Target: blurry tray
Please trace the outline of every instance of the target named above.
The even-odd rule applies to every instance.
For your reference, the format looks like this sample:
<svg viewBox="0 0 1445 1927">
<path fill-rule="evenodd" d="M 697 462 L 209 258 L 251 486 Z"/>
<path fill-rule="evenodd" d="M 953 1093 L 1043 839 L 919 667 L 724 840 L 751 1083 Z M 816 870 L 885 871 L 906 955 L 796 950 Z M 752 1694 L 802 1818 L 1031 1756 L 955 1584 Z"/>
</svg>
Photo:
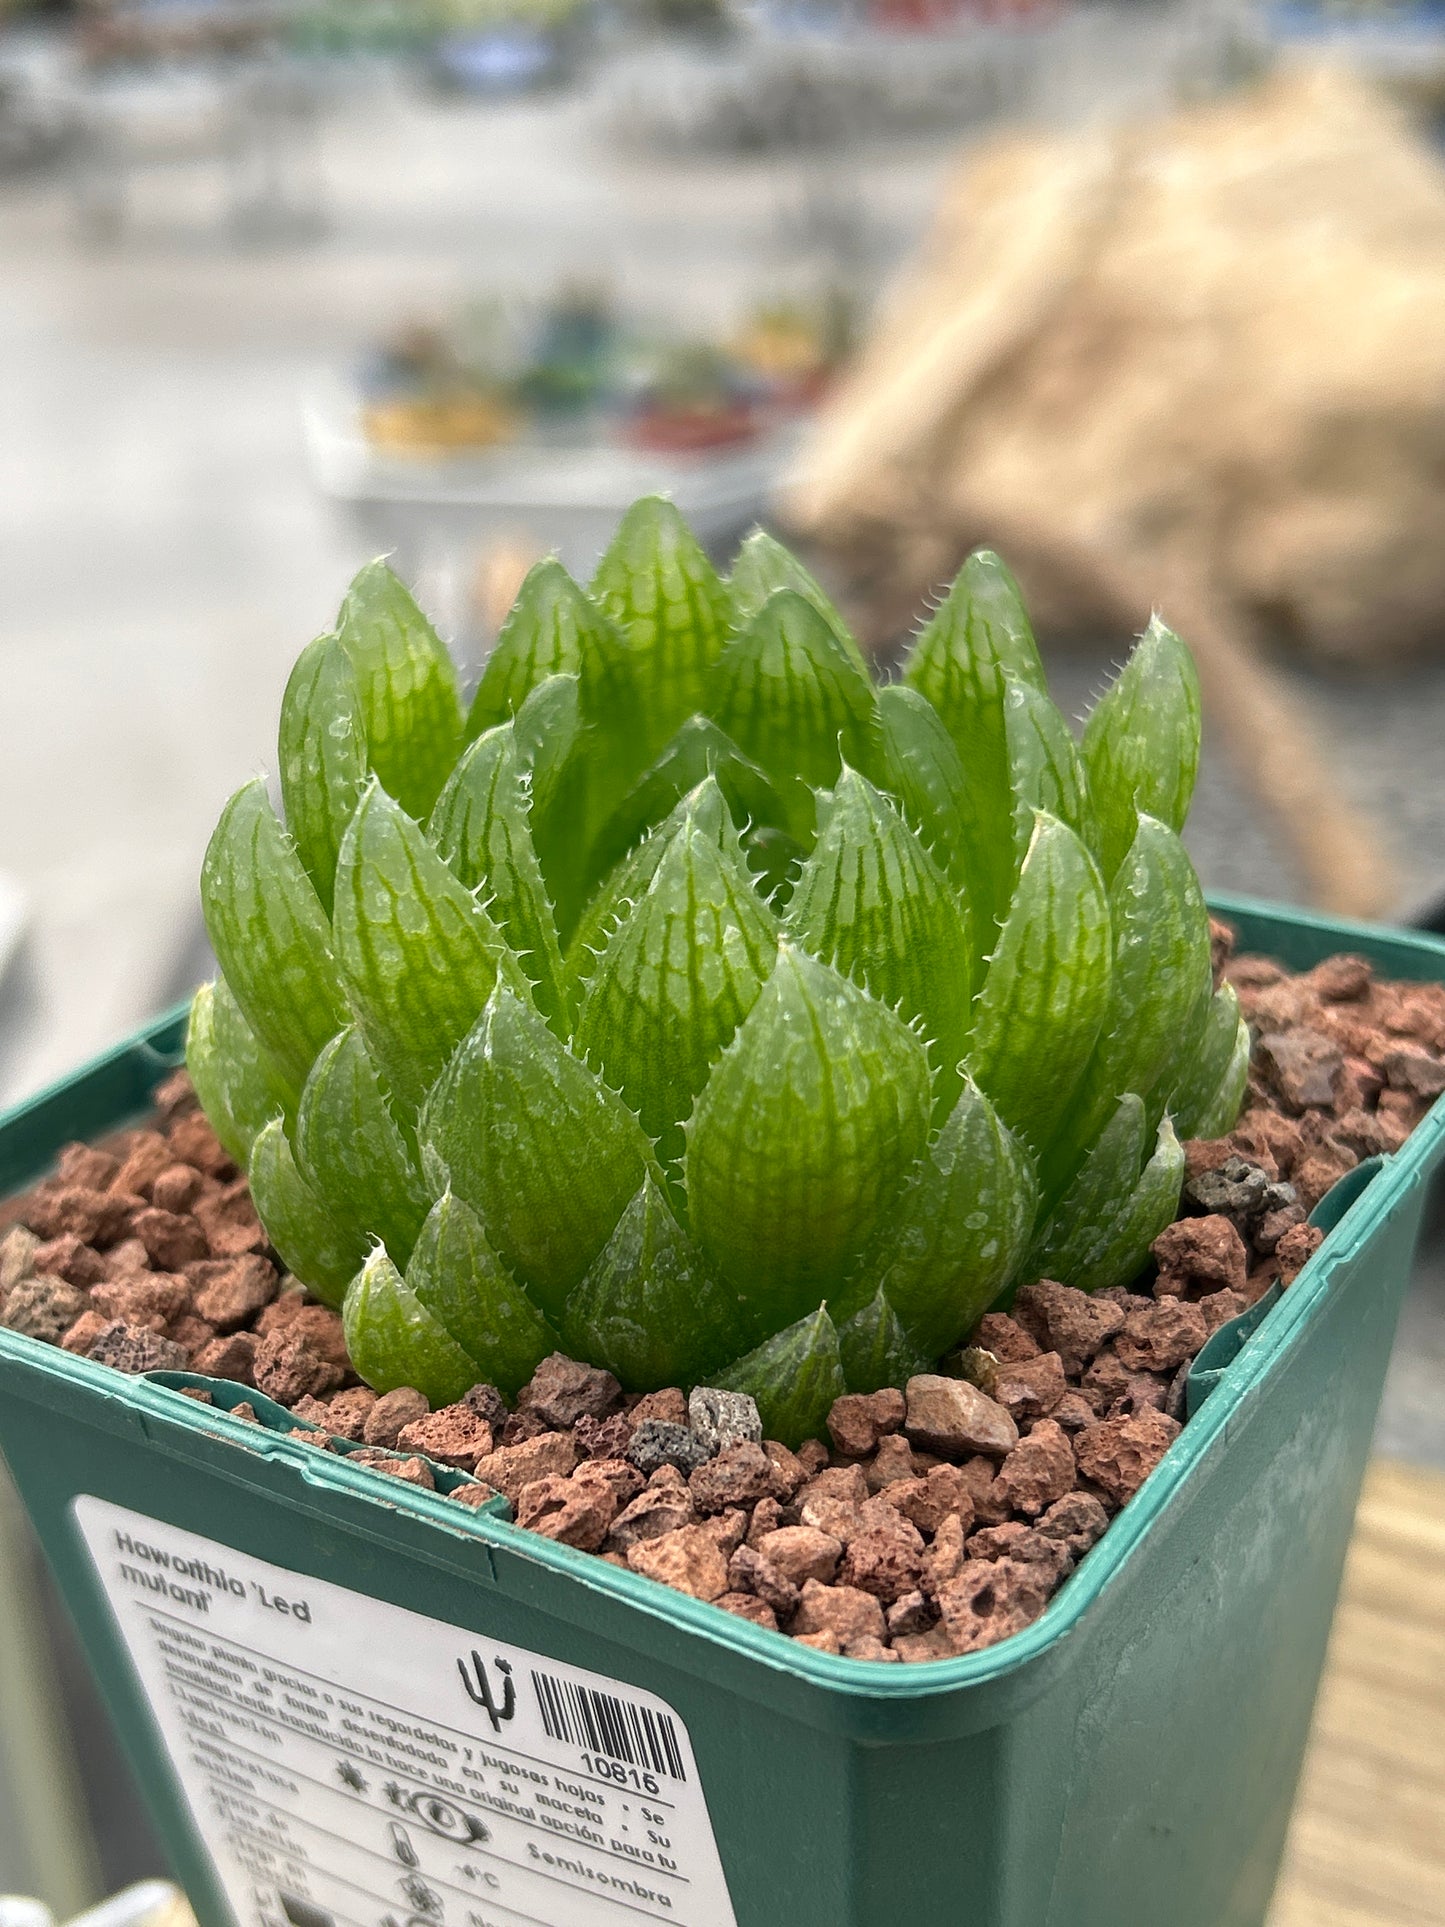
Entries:
<svg viewBox="0 0 1445 1927">
<path fill-rule="evenodd" d="M 587 576 L 627 506 L 641 494 L 660 492 L 670 496 L 705 544 L 722 544 L 760 516 L 797 445 L 799 430 L 790 423 L 743 444 L 687 455 L 657 453 L 600 440 L 583 446 L 534 439 L 444 458 L 389 454 L 368 441 L 362 430 L 360 397 L 340 385 L 308 394 L 303 404 L 303 425 L 310 469 L 321 492 L 351 510 L 375 542 L 398 555 L 399 567 L 415 569 L 442 544 L 478 552 L 497 540 L 525 540 L 542 552 L 555 551 L 572 572 Z"/>
</svg>

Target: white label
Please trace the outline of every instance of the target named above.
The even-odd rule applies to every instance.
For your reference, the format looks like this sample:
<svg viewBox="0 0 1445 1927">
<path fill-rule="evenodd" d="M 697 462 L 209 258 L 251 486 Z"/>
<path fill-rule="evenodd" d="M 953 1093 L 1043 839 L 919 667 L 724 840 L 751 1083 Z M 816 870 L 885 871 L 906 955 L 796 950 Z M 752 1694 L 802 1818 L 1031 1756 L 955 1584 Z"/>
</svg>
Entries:
<svg viewBox="0 0 1445 1927">
<path fill-rule="evenodd" d="M 672 1707 L 642 1690 L 292 1572 L 90 1496 L 75 1499 L 74 1512 L 224 1892 L 242 1927 L 635 1927 L 661 1920 L 687 1927 L 736 1927 L 686 1727 Z"/>
</svg>

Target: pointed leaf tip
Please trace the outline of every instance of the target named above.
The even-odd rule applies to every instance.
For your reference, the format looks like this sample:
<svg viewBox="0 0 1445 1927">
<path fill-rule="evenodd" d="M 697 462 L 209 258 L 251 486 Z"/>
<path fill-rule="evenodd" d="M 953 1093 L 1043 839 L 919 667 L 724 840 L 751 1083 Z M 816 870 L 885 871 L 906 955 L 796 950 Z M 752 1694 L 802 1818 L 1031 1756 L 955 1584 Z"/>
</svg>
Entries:
<svg viewBox="0 0 1445 1927">
<path fill-rule="evenodd" d="M 787 928 L 815 954 L 858 982 L 910 1022 L 918 1022 L 933 1045 L 935 1100 L 942 1116 L 950 1108 L 959 1088 L 958 1067 L 970 1029 L 971 945 L 965 909 L 950 884 L 888 797 L 845 764 L 836 788 L 819 801 L 819 836 L 799 875 L 787 909 Z"/>
<path fill-rule="evenodd" d="M 1109 905 L 1096 864 L 1074 832 L 1057 819 L 1038 811 L 1014 898 L 977 1001 L 970 1067 L 1007 1124 L 1037 1151 L 1049 1144 L 1077 1087 L 1097 1041 L 1108 998 L 1112 967 Z"/>
<path fill-rule="evenodd" d="M 487 730 L 466 749 L 439 797 L 427 827 L 427 835 L 467 889 L 480 893 L 534 988 L 539 1006 L 550 1021 L 565 1029 L 568 1010 L 556 923 L 532 836 L 530 785 L 511 722 Z"/>
<path fill-rule="evenodd" d="M 473 1363 L 473 1384 L 480 1377 L 510 1397 L 530 1378 L 539 1362 L 557 1348 L 557 1336 L 548 1322 L 508 1273 L 488 1241 L 476 1214 L 448 1189 L 432 1208 L 422 1226 L 406 1269 L 406 1284 L 422 1306 Z"/>
<path fill-rule="evenodd" d="M 751 1008 L 775 960 L 777 920 L 758 899 L 735 845 L 721 848 L 710 821 L 716 809 L 716 779 L 709 778 L 680 805 L 679 820 L 643 893 L 607 940 L 588 981 L 577 1024 L 576 1047 L 619 1090 L 652 1138 L 664 1165 L 674 1163 L 683 1150 L 682 1125 L 717 1058 Z"/>
<path fill-rule="evenodd" d="M 649 1174 L 623 1214 L 607 1244 L 567 1302 L 562 1325 L 564 1341 L 574 1354 L 609 1368 L 628 1390 L 644 1391 L 702 1382 L 737 1351 L 748 1335 L 737 1299 L 724 1285 L 681 1226 L 661 1188 Z"/>
<path fill-rule="evenodd" d="M 547 556 L 534 563 L 527 573 L 486 662 L 467 720 L 466 733 L 469 739 L 512 719 L 536 686 L 554 674 L 578 675 L 586 646 L 606 620 L 556 557 Z"/>
<path fill-rule="evenodd" d="M 784 544 L 759 527 L 742 542 L 728 584 L 738 626 L 742 626 L 760 611 L 772 593 L 785 588 L 804 596 L 816 609 L 863 673 L 869 674 L 867 662 L 838 609 L 809 570 Z"/>
<path fill-rule="evenodd" d="M 423 817 L 431 807 L 462 746 L 462 723 L 455 671 L 449 654 L 406 586 L 382 558 L 365 566 L 352 581 L 338 618 L 337 635 L 355 675 L 371 765 L 390 794 L 413 816 Z"/>
<path fill-rule="evenodd" d="M 533 1007 L 501 984 L 452 1057 L 426 1103 L 418 1136 L 440 1159 L 458 1196 L 478 1214 L 490 1242 L 509 1270 L 549 1317 L 559 1317 L 569 1295 L 609 1237 L 651 1162 L 651 1147 L 636 1118 L 595 1073 L 560 1042 Z"/>
<path fill-rule="evenodd" d="M 281 1118 L 274 1118 L 258 1134 L 252 1147 L 248 1176 L 256 1212 L 287 1269 L 328 1305 L 339 1306 L 348 1284 L 365 1257 L 367 1241 L 363 1227 L 341 1217 L 311 1189 L 299 1171 Z"/>
<path fill-rule="evenodd" d="M 1134 840 L 1138 814 L 1149 813 L 1177 833 L 1183 829 L 1193 792 L 1200 754 L 1201 704 L 1198 676 L 1191 655 L 1182 640 L 1155 615 L 1121 671 L 1090 714 L 1084 731 L 1083 754 L 1098 820 L 1100 863 L 1111 880 Z"/>
<path fill-rule="evenodd" d="M 288 830 L 328 918 L 332 913 L 335 869 L 340 843 L 368 777 L 368 752 L 360 692 L 348 655 L 337 637 L 329 634 L 316 638 L 298 657 L 283 695 L 278 744 L 280 782 Z"/>
<path fill-rule="evenodd" d="M 479 1367 L 424 1307 L 389 1257 L 383 1245 L 375 1246 L 346 1292 L 341 1312 L 347 1349 L 357 1373 L 375 1390 L 382 1393 L 404 1386 L 415 1387 L 435 1407 L 452 1404 L 483 1377 Z"/>
<path fill-rule="evenodd" d="M 385 1243 L 401 1264 L 407 1260 L 429 1205 L 420 1172 L 392 1113 L 359 1029 L 351 1025 L 322 1050 L 309 1076 L 297 1112 L 294 1141 L 297 1164 L 314 1192 L 336 1213 Z"/>
<path fill-rule="evenodd" d="M 785 1320 L 838 1284 L 871 1236 L 926 1139 L 929 1096 L 927 1061 L 922 1043 L 897 1015 L 839 973 L 783 940 L 774 970 L 706 1086 L 688 1123 L 685 1177 L 695 1236 L 747 1305 L 771 1320 Z"/>
<path fill-rule="evenodd" d="M 1152 1243 L 1177 1215 L 1185 1168 L 1184 1152 L 1168 1116 L 1159 1125 L 1155 1149 L 1128 1198 L 1122 1201 L 1111 1233 L 1062 1281 L 1089 1292 L 1132 1283 L 1145 1264 Z"/>
<path fill-rule="evenodd" d="M 1212 1138 L 1226 1134 L 1237 1121 L 1247 1085 L 1252 1040 L 1233 986 L 1226 982 L 1210 999 L 1194 1032 L 1183 1043 L 1171 1075 L 1165 1080 L 1170 1092 L 1166 1105 L 1182 1138 Z"/>
<path fill-rule="evenodd" d="M 902 1388 L 912 1376 L 929 1371 L 934 1360 L 910 1337 L 883 1289 L 879 1288 L 872 1299 L 842 1325 L 838 1333 L 840 1356 L 848 1392 L 866 1394 L 885 1388 Z"/>
<path fill-rule="evenodd" d="M 1045 1177 L 1052 1196 L 1072 1173 L 1084 1151 L 1107 1122 L 1118 1099 L 1129 1090 L 1151 1101 L 1162 1082 L 1167 1097 L 1174 1065 L 1187 1062 L 1203 1029 L 1212 982 L 1208 911 L 1192 864 L 1178 836 L 1158 819 L 1141 814 L 1133 843 L 1115 876 L 1109 897 L 1113 955 L 1109 1001 L 1099 1040 L 1058 1143 L 1050 1150 Z"/>
<path fill-rule="evenodd" d="M 708 672 L 723 648 L 728 626 L 728 598 L 714 566 L 672 502 L 652 495 L 635 502 L 625 514 L 592 579 L 591 594 L 625 637 L 642 700 L 643 762 L 652 760 L 687 716 L 703 708 Z"/>
<path fill-rule="evenodd" d="M 917 638 L 904 665 L 903 681 L 933 705 L 962 759 L 963 845 L 968 852 L 971 907 L 982 948 L 991 948 L 991 931 L 1005 916 L 1016 871 L 1014 773 L 1005 703 L 1010 678 L 1033 689 L 1047 703 L 1047 686 L 1029 622 L 1014 580 L 994 552 L 981 550 L 968 558 L 944 599 Z"/>
<path fill-rule="evenodd" d="M 773 780 L 787 811 L 786 829 L 810 841 L 815 809 L 810 789 L 832 787 L 845 761 L 863 771 L 880 771 L 883 753 L 874 686 L 812 603 L 794 590 L 777 589 L 727 646 L 709 680 L 707 708 L 716 721 Z"/>
<path fill-rule="evenodd" d="M 336 947 L 350 999 L 375 1058 L 405 1115 L 412 1118 L 457 1042 L 465 1035 L 500 977 L 529 997 L 526 979 L 493 920 L 447 866 L 414 820 L 375 782 L 364 795 L 343 841 L 337 872 L 335 924 Z"/>
<path fill-rule="evenodd" d="M 718 1388 L 749 1393 L 757 1404 L 765 1435 L 793 1448 L 809 1438 L 822 1438 L 831 1404 L 846 1390 L 838 1333 L 825 1304 L 781 1331 L 728 1368 L 717 1379 Z"/>
<path fill-rule="evenodd" d="M 944 1125 L 913 1172 L 895 1208 L 889 1214 L 861 1275 L 877 1278 L 911 1339 L 926 1356 L 937 1357 L 960 1339 L 1016 1276 L 1032 1232 L 1038 1196 L 1032 1160 L 970 1077 Z"/>
</svg>

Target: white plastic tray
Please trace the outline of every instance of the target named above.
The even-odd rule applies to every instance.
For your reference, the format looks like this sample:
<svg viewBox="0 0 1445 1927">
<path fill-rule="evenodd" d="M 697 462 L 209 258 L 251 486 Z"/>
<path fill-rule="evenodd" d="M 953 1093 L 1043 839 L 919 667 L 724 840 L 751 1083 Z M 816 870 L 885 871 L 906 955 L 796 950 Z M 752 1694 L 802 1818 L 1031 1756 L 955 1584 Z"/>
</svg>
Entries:
<svg viewBox="0 0 1445 1927">
<path fill-rule="evenodd" d="M 799 430 L 787 424 L 741 446 L 685 456 L 657 454 L 601 441 L 583 446 L 526 441 L 446 459 L 411 458 L 379 451 L 361 431 L 361 397 L 340 383 L 308 394 L 303 401 L 303 427 L 310 469 L 321 492 L 353 511 L 379 546 L 397 553 L 406 567 L 423 565 L 441 542 L 478 553 L 498 539 L 529 542 L 540 552 L 555 551 L 574 574 L 588 575 L 626 507 L 640 495 L 656 491 L 670 496 L 704 542 L 722 543 L 762 514 L 798 443 Z"/>
</svg>

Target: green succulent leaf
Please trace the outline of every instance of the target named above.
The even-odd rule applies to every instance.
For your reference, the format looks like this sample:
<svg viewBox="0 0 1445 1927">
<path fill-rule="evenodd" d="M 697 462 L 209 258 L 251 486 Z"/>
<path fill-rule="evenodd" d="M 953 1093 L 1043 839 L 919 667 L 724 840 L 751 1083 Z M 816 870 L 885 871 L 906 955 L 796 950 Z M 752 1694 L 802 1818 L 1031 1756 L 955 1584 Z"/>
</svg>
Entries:
<svg viewBox="0 0 1445 1927">
<path fill-rule="evenodd" d="M 1004 674 L 1004 718 L 1014 805 L 1015 846 L 1021 861 L 1032 833 L 1034 813 L 1040 808 L 1068 824 L 1091 847 L 1097 833 L 1083 763 L 1067 722 L 1046 691 L 1013 675 Z"/>
<path fill-rule="evenodd" d="M 470 739 L 513 718 L 540 683 L 555 675 L 577 676 L 581 667 L 585 646 L 592 640 L 601 618 L 594 605 L 554 556 L 537 561 L 528 572 L 487 660 L 467 718 L 466 735 Z"/>
<path fill-rule="evenodd" d="M 864 1394 L 886 1387 L 903 1387 L 911 1377 L 928 1371 L 933 1361 L 910 1337 L 881 1287 L 869 1302 L 844 1323 L 838 1331 L 838 1343 L 847 1391 Z"/>
<path fill-rule="evenodd" d="M 933 705 L 958 750 L 964 774 L 964 848 L 972 858 L 971 902 L 985 945 L 1006 912 L 1018 862 L 1011 833 L 1014 805 L 1005 703 L 1007 676 L 1047 694 L 1043 668 L 1017 585 L 999 558 L 989 550 L 969 556 L 941 605 L 915 641 L 904 668 L 904 681 Z"/>
<path fill-rule="evenodd" d="M 787 926 L 804 947 L 858 982 L 907 1019 L 920 1019 L 931 1047 L 935 1074 L 935 1104 L 946 1114 L 960 1087 L 958 1068 L 970 1030 L 970 942 L 966 914 L 945 876 L 886 796 L 846 765 L 835 790 L 821 802 L 819 836 L 801 871 L 787 909 Z"/>
<path fill-rule="evenodd" d="M 847 1390 L 837 1332 L 825 1304 L 781 1331 L 729 1367 L 715 1379 L 718 1388 L 751 1394 L 759 1409 L 764 1435 L 793 1448 L 807 1439 L 824 1436 L 827 1415 L 834 1401 Z"/>
<path fill-rule="evenodd" d="M 510 1397 L 530 1378 L 539 1362 L 557 1349 L 557 1336 L 545 1318 L 511 1277 L 488 1242 L 478 1217 L 465 1203 L 447 1190 L 427 1215 L 405 1269 L 406 1284 L 420 1305 L 475 1364 L 468 1386 L 482 1378 Z"/>
<path fill-rule="evenodd" d="M 932 705 L 909 686 L 895 682 L 878 691 L 878 711 L 883 740 L 887 789 L 897 798 L 908 821 L 958 891 L 967 899 L 971 876 L 980 859 L 965 846 L 969 824 L 963 766 L 956 747 Z"/>
<path fill-rule="evenodd" d="M 1057 1149 L 1049 1155 L 1049 1178 L 1066 1179 L 1107 1121 L 1118 1098 L 1130 1090 L 1148 1099 L 1178 1057 L 1181 1040 L 1199 1035 L 1210 993 L 1211 967 L 1208 914 L 1193 866 L 1178 836 L 1155 818 L 1140 816 L 1135 839 L 1114 880 L 1109 895 L 1113 956 L 1109 1003 L 1097 1046 Z"/>
<path fill-rule="evenodd" d="M 435 1408 L 455 1402 L 484 1377 L 482 1370 L 421 1303 L 380 1244 L 371 1253 L 345 1293 L 342 1316 L 348 1352 L 357 1371 L 379 1393 L 407 1386 L 420 1390 Z"/>
<path fill-rule="evenodd" d="M 624 647 L 614 630 L 598 615 L 597 653 L 579 676 L 555 676 L 537 685 L 518 713 L 514 725 L 519 757 L 531 780 L 531 833 L 552 903 L 559 938 L 565 939 L 597 880 L 592 848 L 598 829 L 610 818 L 635 780 L 645 760 L 643 717 L 637 707 Z M 599 702 L 613 710 L 610 718 L 600 721 L 593 712 Z"/>
<path fill-rule="evenodd" d="M 926 1141 L 929 1100 L 928 1065 L 922 1043 L 898 1016 L 834 970 L 784 941 L 775 968 L 702 1093 L 686 1129 L 685 1175 L 694 1236 L 750 1310 L 774 1325 L 791 1320 L 844 1277 L 873 1234 Z"/>
<path fill-rule="evenodd" d="M 773 776 L 787 815 L 785 827 L 802 840 L 810 842 L 815 811 L 810 789 L 833 786 L 845 761 L 863 771 L 877 770 L 882 754 L 875 690 L 816 608 L 800 594 L 787 589 L 776 591 L 728 646 L 711 675 L 708 712 L 748 755 Z"/>
<path fill-rule="evenodd" d="M 1005 1121 L 1036 1151 L 1049 1143 L 1076 1089 L 1096 1043 L 1108 1001 L 1111 972 L 1111 932 L 1108 901 L 1095 863 L 1072 829 L 1040 811 L 1014 899 L 976 1005 L 971 1069 Z"/>
<path fill-rule="evenodd" d="M 198 1097 L 225 1150 L 240 1167 L 247 1164 L 256 1135 L 271 1118 L 286 1114 L 291 1102 L 283 1079 L 278 1076 L 251 1032 L 223 977 L 199 987 L 192 1001 L 186 1037 L 186 1067 Z"/>
<path fill-rule="evenodd" d="M 410 1119 L 499 979 L 530 995 L 525 979 L 496 925 L 429 843 L 416 823 L 375 783 L 367 791 L 344 838 L 337 872 L 335 942 L 349 997 L 376 1062 L 385 1075 L 404 1118 Z"/>
<path fill-rule="evenodd" d="M 970 721 L 979 709 L 1000 696 L 999 677 L 1005 673 L 1047 692 L 1047 682 L 1028 615 L 1015 579 L 995 551 L 980 548 L 966 559 L 945 597 L 915 641 L 907 664 L 906 681 L 930 699 L 955 737 L 967 735 Z"/>
<path fill-rule="evenodd" d="M 1114 1113 L 1085 1156 L 1082 1165 L 1040 1233 L 1029 1259 L 1028 1269 L 1034 1278 L 1045 1276 L 1066 1284 L 1076 1284 L 1078 1275 L 1089 1275 L 1094 1258 L 1109 1247 L 1119 1225 L 1121 1206 L 1131 1197 L 1143 1164 L 1147 1125 L 1144 1101 L 1135 1093 L 1127 1093 L 1118 1100 Z"/>
<path fill-rule="evenodd" d="M 762 529 L 755 529 L 742 543 L 728 584 L 735 618 L 740 627 L 759 613 L 771 595 L 782 588 L 798 593 L 813 605 L 865 675 L 869 674 L 868 663 L 838 609 L 809 570 L 786 547 Z"/>
<path fill-rule="evenodd" d="M 865 1275 L 877 1278 L 903 1325 L 924 1354 L 936 1358 L 959 1340 L 1016 1276 L 1033 1229 L 1038 1197 L 1030 1157 L 971 1078 L 891 1214 Z"/>
<path fill-rule="evenodd" d="M 310 1188 L 299 1171 L 281 1118 L 272 1118 L 255 1137 L 248 1172 L 253 1203 L 270 1240 L 289 1270 L 316 1296 L 332 1306 L 339 1306 L 349 1283 L 366 1256 L 367 1240 L 360 1226 L 344 1220 Z"/>
<path fill-rule="evenodd" d="M 708 835 L 721 851 L 737 857 L 740 847 L 723 792 L 715 777 L 708 776 L 674 806 L 669 815 L 612 868 L 587 906 L 569 942 L 563 965 L 570 994 L 588 981 L 614 931 L 645 895 L 668 847 L 685 822 L 693 824 L 694 832 Z"/>
<path fill-rule="evenodd" d="M 1168 1117 L 1160 1122 L 1156 1148 L 1128 1199 L 1119 1207 L 1112 1229 L 1087 1256 L 1071 1261 L 1071 1276 L 1064 1281 L 1087 1293 L 1132 1283 L 1148 1258 L 1150 1245 L 1177 1216 L 1185 1169 L 1184 1153 Z"/>
<path fill-rule="evenodd" d="M 1247 1022 L 1241 1017 L 1237 1030 L 1234 1049 L 1227 1067 L 1213 1096 L 1192 1121 L 1194 1136 L 1207 1139 L 1222 1136 L 1231 1130 L 1238 1121 L 1248 1081 L 1251 1047 L 1251 1039 Z"/>
<path fill-rule="evenodd" d="M 538 1005 L 553 1024 L 564 1030 L 568 1014 L 561 955 L 553 913 L 531 835 L 529 786 L 511 723 L 488 730 L 467 748 L 439 797 L 428 825 L 428 836 L 465 886 L 487 896 L 488 906 L 532 984 Z"/>
<path fill-rule="evenodd" d="M 689 718 L 616 809 L 592 847 L 589 862 L 594 873 L 605 877 L 654 826 L 668 816 L 682 799 L 710 776 L 715 778 L 736 824 L 778 824 L 784 815 L 782 803 L 765 773 L 709 718 L 699 715 Z"/>
<path fill-rule="evenodd" d="M 1200 751 L 1201 709 L 1198 675 L 1186 646 L 1155 616 L 1120 673 L 1091 712 L 1084 732 L 1083 753 L 1099 825 L 1098 855 L 1106 877 L 1111 879 L 1134 841 L 1137 815 L 1147 813 L 1177 832 L 1183 828 L 1194 789 Z"/>
<path fill-rule="evenodd" d="M 567 1302 L 562 1321 L 563 1344 L 575 1356 L 586 1358 L 613 1372 L 627 1390 L 642 1391 L 701 1382 L 748 1341 L 738 1299 L 724 1285 L 680 1225 L 661 1187 L 648 1175 L 628 1205 L 609 1240 Z"/>
<path fill-rule="evenodd" d="M 420 1173 L 392 1114 L 359 1029 L 351 1025 L 322 1049 L 301 1096 L 293 1135 L 296 1162 L 309 1187 L 345 1222 L 363 1225 L 404 1263 L 411 1250 L 430 1204 Z"/>
<path fill-rule="evenodd" d="M 528 772 L 531 784 L 534 837 L 538 834 L 537 825 L 558 814 L 558 804 L 564 798 L 567 773 L 581 742 L 584 729 L 577 676 L 560 673 L 538 682 L 518 711 L 514 721 L 514 735 L 521 766 Z"/>
<path fill-rule="evenodd" d="M 577 676 L 556 675 L 537 685 L 518 711 L 513 727 L 520 762 L 530 781 L 530 831 L 552 905 L 560 941 L 564 946 L 587 890 L 586 833 L 579 833 L 588 799 L 587 744 L 590 735 L 583 717 Z"/>
<path fill-rule="evenodd" d="M 578 674 L 579 710 L 582 726 L 576 751 L 569 759 L 562 805 L 572 861 L 566 886 L 569 902 L 590 893 L 601 867 L 594 848 L 597 838 L 640 781 L 658 751 L 653 692 L 640 674 L 640 664 L 629 639 L 593 605 L 595 632 L 587 641 Z"/>
<path fill-rule="evenodd" d="M 278 743 L 280 782 L 288 830 L 328 918 L 332 910 L 335 869 L 341 840 L 369 775 L 366 735 L 359 691 L 348 655 L 335 635 L 323 635 L 312 642 L 300 655 L 289 679 L 283 699 Z"/>
<path fill-rule="evenodd" d="M 682 1125 L 716 1060 L 755 1001 L 776 956 L 778 923 L 756 896 L 733 837 L 722 848 L 710 825 L 686 810 L 663 850 L 644 895 L 610 937 L 589 979 L 577 1022 L 575 1045 L 625 1098 L 655 1143 L 663 1166 L 673 1166 L 683 1151 Z"/>
<path fill-rule="evenodd" d="M 293 1105 L 317 1052 L 346 1021 L 345 1002 L 333 952 L 331 927 L 292 842 L 276 818 L 261 778 L 244 785 L 227 803 L 207 849 L 202 868 L 201 891 L 207 932 L 223 973 L 248 1026 L 272 1062 Z"/>
<path fill-rule="evenodd" d="M 412 816 L 423 819 L 432 806 L 462 746 L 462 721 L 454 667 L 447 651 L 409 591 L 383 560 L 376 560 L 361 570 L 353 581 L 338 616 L 337 635 L 354 671 L 364 722 L 370 765 L 389 794 Z"/>
<path fill-rule="evenodd" d="M 566 1299 L 609 1238 L 651 1163 L 651 1147 L 635 1117 L 591 1069 L 563 1046 L 534 1009 L 500 983 L 428 1097 L 418 1134 L 447 1171 L 453 1191 L 475 1210 L 506 1267 L 551 1319 L 560 1318 Z"/>
<path fill-rule="evenodd" d="M 1232 985 L 1225 983 L 1209 1000 L 1202 1019 L 1181 1055 L 1182 1067 L 1172 1081 L 1168 1105 L 1181 1138 L 1211 1138 L 1227 1134 L 1237 1121 L 1247 1085 L 1251 1038 Z"/>
<path fill-rule="evenodd" d="M 637 687 L 646 689 L 647 733 L 641 763 L 651 762 L 686 718 L 703 707 L 709 672 L 723 649 L 729 618 L 727 595 L 714 567 L 672 503 L 655 496 L 640 500 L 627 511 L 593 578 L 591 594 L 624 635 L 630 651 Z"/>
</svg>

